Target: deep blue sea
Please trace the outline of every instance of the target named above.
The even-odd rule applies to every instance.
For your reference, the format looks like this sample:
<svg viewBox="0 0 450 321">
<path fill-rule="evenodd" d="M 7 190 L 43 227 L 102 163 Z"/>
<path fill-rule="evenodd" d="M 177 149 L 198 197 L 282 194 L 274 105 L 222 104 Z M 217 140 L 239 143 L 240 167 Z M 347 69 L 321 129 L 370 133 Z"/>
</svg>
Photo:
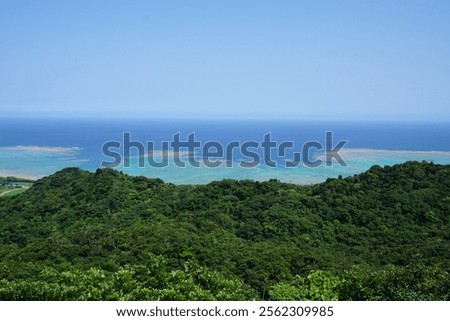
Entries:
<svg viewBox="0 0 450 321">
<path fill-rule="evenodd" d="M 450 165 L 450 123 L 438 122 L 322 121 L 300 120 L 200 120 L 178 119 L 174 120 L 162 119 L 48 119 L 2 118 L 0 122 L 0 176 L 11 175 L 36 178 L 45 176 L 66 167 L 74 166 L 93 171 L 101 166 L 102 161 L 112 161 L 102 153 L 102 145 L 110 141 L 123 142 L 123 132 L 129 132 L 132 140 L 145 144 L 149 141 L 153 141 L 155 145 L 154 157 L 158 160 L 158 154 L 164 149 L 161 145 L 161 141 L 171 141 L 174 134 L 179 133 L 181 140 L 187 140 L 188 135 L 194 133 L 196 138 L 202 145 L 210 141 L 217 141 L 224 146 L 233 141 L 242 143 L 250 141 L 262 142 L 265 134 L 270 133 L 272 140 L 278 144 L 285 142 L 292 142 L 294 148 L 286 150 L 285 158 L 279 156 L 276 147 L 272 149 L 271 158 L 279 162 L 274 168 L 262 163 L 255 167 L 245 168 L 238 166 L 240 161 L 249 159 L 237 151 L 233 153 L 231 162 L 215 168 L 187 166 L 183 168 L 175 165 L 169 153 L 169 166 L 158 168 L 150 166 L 138 167 L 139 159 L 134 148 L 130 160 L 131 167 L 124 167 L 124 163 L 118 164 L 117 169 L 132 175 L 143 175 L 149 177 L 159 177 L 166 181 L 181 184 L 207 183 L 211 181 L 226 178 L 264 180 L 276 178 L 282 181 L 304 184 L 309 184 L 323 181 L 328 177 L 347 176 L 362 172 L 374 165 L 390 165 L 410 160 L 424 160 Z M 292 168 L 285 168 L 283 160 L 292 159 L 292 152 L 301 152 L 304 144 L 310 141 L 325 145 L 325 134 L 328 130 L 333 133 L 333 146 L 340 140 L 348 141 L 339 153 L 348 166 L 342 166 L 335 162 L 330 166 L 323 165 L 313 168 L 302 165 Z M 324 159 L 323 151 L 313 147 L 311 156 L 314 161 Z M 195 155 L 195 159 L 202 160 L 202 149 L 197 149 Z M 263 158 L 262 148 L 254 148 L 255 152 Z"/>
</svg>

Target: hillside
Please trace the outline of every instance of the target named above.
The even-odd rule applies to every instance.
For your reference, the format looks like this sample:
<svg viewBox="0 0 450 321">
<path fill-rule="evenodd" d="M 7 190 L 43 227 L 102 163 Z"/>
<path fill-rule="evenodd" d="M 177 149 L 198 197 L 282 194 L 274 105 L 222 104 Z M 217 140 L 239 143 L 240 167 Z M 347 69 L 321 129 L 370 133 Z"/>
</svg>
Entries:
<svg viewBox="0 0 450 321">
<path fill-rule="evenodd" d="M 194 186 L 178 186 L 155 179 L 129 176 L 109 169 L 100 169 L 93 173 L 74 168 L 68 168 L 38 181 L 23 194 L 0 199 L 0 300 L 65 300 L 169 299 L 176 300 L 239 300 L 254 299 L 291 300 L 314 299 L 367 300 L 449 300 L 450 278 L 450 165 L 437 165 L 424 162 L 408 162 L 390 167 L 374 166 L 365 173 L 344 179 L 330 179 L 319 185 L 304 186 L 282 183 L 275 180 L 264 182 L 225 180 Z"/>
</svg>

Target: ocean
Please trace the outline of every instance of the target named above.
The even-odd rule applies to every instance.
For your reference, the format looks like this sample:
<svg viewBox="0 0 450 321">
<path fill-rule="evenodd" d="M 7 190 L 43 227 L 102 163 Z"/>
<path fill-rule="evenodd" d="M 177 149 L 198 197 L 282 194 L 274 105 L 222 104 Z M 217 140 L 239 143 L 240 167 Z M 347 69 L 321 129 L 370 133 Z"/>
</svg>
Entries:
<svg viewBox="0 0 450 321">
<path fill-rule="evenodd" d="M 161 178 L 165 181 L 177 184 L 201 184 L 226 178 L 261 180 L 275 179 L 300 184 L 311 184 L 324 181 L 329 177 L 348 176 L 363 172 L 374 165 L 391 165 L 411 160 L 450 164 L 450 124 L 445 122 L 322 121 L 302 120 L 255 120 L 125 119 L 60 119 L 2 118 L 0 130 L 0 176 L 13 176 L 36 178 L 46 176 L 66 167 L 77 167 L 92 171 L 102 167 L 103 160 L 112 163 L 112 158 L 102 154 L 102 147 L 105 143 L 117 141 L 123 145 L 123 133 L 130 133 L 132 141 L 139 142 L 146 147 L 147 142 L 154 142 L 154 160 L 162 160 L 163 141 L 171 142 L 175 134 L 179 133 L 180 140 L 185 141 L 191 133 L 202 146 L 208 142 L 219 142 L 226 150 L 226 145 L 234 141 L 241 145 L 245 142 L 255 142 L 260 144 L 268 133 L 276 146 L 270 150 L 270 158 L 276 162 L 275 168 L 263 162 L 264 156 L 262 147 L 249 149 L 258 155 L 260 162 L 255 166 L 247 168 L 239 165 L 241 161 L 249 161 L 249 156 L 235 149 L 231 156 L 218 167 L 212 168 L 205 166 L 203 152 L 200 147 L 191 158 L 201 162 L 198 168 L 188 164 L 184 167 L 177 166 L 174 162 L 175 153 L 168 153 L 168 166 L 162 167 L 150 166 L 145 160 L 144 167 L 138 166 L 140 158 L 148 158 L 148 148 L 143 155 L 137 155 L 137 148 L 133 148 L 129 158 L 130 166 L 125 166 L 125 156 L 115 168 L 127 174 Z M 294 167 L 285 167 L 286 160 L 292 160 L 294 151 L 302 154 L 304 145 L 309 142 L 316 142 L 325 147 L 325 132 L 332 132 L 333 137 L 332 148 L 340 141 L 347 141 L 338 153 L 347 166 L 343 166 L 334 160 L 331 166 L 322 165 L 315 167 L 309 167 L 302 163 Z M 312 161 L 324 160 L 324 150 L 314 144 L 308 159 Z M 282 142 L 292 142 L 293 147 L 285 149 L 285 156 L 280 155 L 278 147 Z M 190 156 L 182 149 L 178 155 L 186 164 Z M 116 152 L 124 154 L 119 147 Z"/>
</svg>

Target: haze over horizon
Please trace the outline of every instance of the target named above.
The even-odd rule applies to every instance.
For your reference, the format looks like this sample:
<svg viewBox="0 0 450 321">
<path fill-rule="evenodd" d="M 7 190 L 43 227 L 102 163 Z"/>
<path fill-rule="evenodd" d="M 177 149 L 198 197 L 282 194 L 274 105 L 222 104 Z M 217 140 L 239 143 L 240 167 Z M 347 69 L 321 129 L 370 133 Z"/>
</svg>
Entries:
<svg viewBox="0 0 450 321">
<path fill-rule="evenodd" d="M 0 116 L 36 117 L 41 116 L 82 117 L 180 117 L 219 118 L 223 117 L 252 118 L 364 119 L 450 121 L 450 1 L 378 1 L 374 2 L 346 1 L 341 2 L 323 1 L 141 1 L 131 2 L 87 1 L 68 2 L 56 1 L 1 1 L 0 6 Z"/>
</svg>

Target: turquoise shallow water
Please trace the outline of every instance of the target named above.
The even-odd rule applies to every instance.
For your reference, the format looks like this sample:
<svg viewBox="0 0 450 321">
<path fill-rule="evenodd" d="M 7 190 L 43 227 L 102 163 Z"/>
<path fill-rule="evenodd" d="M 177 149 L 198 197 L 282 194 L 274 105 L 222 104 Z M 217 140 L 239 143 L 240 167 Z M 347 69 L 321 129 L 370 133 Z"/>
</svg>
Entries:
<svg viewBox="0 0 450 321">
<path fill-rule="evenodd" d="M 329 177 L 337 177 L 341 175 L 345 177 L 360 173 L 365 171 L 374 165 L 384 166 L 397 164 L 412 160 L 421 161 L 430 161 L 440 164 L 450 164 L 450 152 L 424 151 L 397 151 L 362 149 L 346 149 L 339 152 L 347 164 L 347 166 L 342 166 L 334 162 L 332 166 L 327 166 L 323 165 L 315 168 L 300 166 L 292 168 L 278 167 L 274 168 L 263 165 L 260 165 L 253 168 L 247 168 L 239 167 L 236 161 L 232 167 L 223 166 L 215 168 L 209 168 L 205 166 L 195 168 L 188 165 L 184 168 L 177 167 L 173 162 L 169 161 L 169 166 L 161 168 L 131 166 L 127 168 L 121 166 L 117 169 L 131 175 L 141 175 L 151 177 L 159 177 L 166 181 L 178 184 L 185 184 L 206 183 L 223 178 L 250 179 L 263 181 L 273 178 L 281 180 L 279 181 L 301 184 L 311 184 L 325 181 Z"/>
<path fill-rule="evenodd" d="M 133 139 L 144 143 L 151 140 L 158 146 L 161 141 L 168 140 L 178 131 L 184 140 L 189 133 L 194 133 L 203 144 L 211 139 L 225 144 L 234 140 L 242 142 L 250 140 L 261 141 L 264 134 L 270 132 L 276 141 L 293 141 L 297 147 L 310 140 L 323 141 L 325 131 L 333 131 L 335 142 L 339 139 L 348 140 L 348 145 L 339 153 L 349 166 L 334 165 L 311 168 L 303 166 L 292 168 L 259 166 L 251 168 L 238 167 L 239 155 L 233 158 L 232 167 L 208 168 L 204 166 L 197 168 L 189 166 L 182 168 L 176 166 L 169 160 L 169 167 L 155 168 L 147 165 L 143 169 L 136 166 L 137 158 L 131 158 L 131 167 L 125 168 L 122 163 L 117 169 L 129 174 L 160 178 L 166 181 L 178 184 L 191 184 L 206 183 L 225 178 L 263 180 L 275 178 L 288 183 L 309 184 L 325 181 L 327 177 L 348 176 L 362 172 L 374 165 L 391 165 L 411 160 L 450 164 L 450 125 L 446 123 L 436 123 L 322 122 L 300 121 L 227 121 L 127 120 L 74 120 L 42 119 L 38 121 L 34 119 L 0 119 L 0 176 L 15 176 L 37 178 L 49 175 L 65 167 L 78 167 L 92 171 L 99 167 L 102 161 L 107 159 L 101 152 L 102 145 L 110 140 L 121 141 L 123 132 L 131 132 Z"/>
<path fill-rule="evenodd" d="M 324 181 L 327 177 L 348 176 L 362 172 L 374 165 L 391 165 L 411 160 L 430 161 L 441 164 L 450 164 L 450 152 L 442 151 L 398 151 L 363 149 L 344 149 L 339 153 L 349 166 L 341 166 L 335 163 L 331 166 L 322 165 L 316 168 L 310 168 L 303 166 L 292 168 L 278 167 L 274 168 L 261 165 L 251 168 L 243 168 L 238 166 L 238 162 L 233 163 L 232 167 L 221 166 L 216 168 L 209 168 L 203 165 L 198 168 L 193 167 L 188 164 L 183 168 L 176 166 L 170 157 L 167 167 L 157 168 L 148 165 L 143 168 L 137 167 L 137 160 L 132 160 L 129 167 L 124 167 L 123 163 L 116 169 L 131 175 L 141 175 L 149 177 L 157 177 L 169 182 L 180 184 L 193 184 L 206 183 L 225 178 L 263 180 L 275 178 L 285 182 L 290 182 L 300 184 L 310 184 Z M 39 178 L 53 173 L 65 167 L 78 167 L 85 168 L 90 160 L 82 158 L 82 149 L 74 148 L 24 146 L 0 148 L 0 176 L 18 176 L 28 178 Z"/>
<path fill-rule="evenodd" d="M 81 150 L 77 148 L 49 147 L 45 146 L 14 146 L 12 147 L 0 147 L 0 176 L 15 176 L 25 178 L 40 178 L 51 174 L 65 167 L 82 167 L 88 161 L 80 157 Z"/>
</svg>

